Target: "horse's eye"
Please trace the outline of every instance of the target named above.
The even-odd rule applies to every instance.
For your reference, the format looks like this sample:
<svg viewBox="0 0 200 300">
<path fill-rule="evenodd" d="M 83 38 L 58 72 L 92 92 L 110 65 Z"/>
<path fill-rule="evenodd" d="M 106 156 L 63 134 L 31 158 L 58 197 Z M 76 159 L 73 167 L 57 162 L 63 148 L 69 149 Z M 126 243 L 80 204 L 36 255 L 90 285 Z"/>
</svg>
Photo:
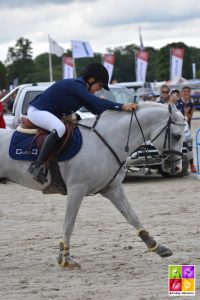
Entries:
<svg viewBox="0 0 200 300">
<path fill-rule="evenodd" d="M 177 140 L 179 140 L 181 137 L 181 135 L 179 134 L 174 134 L 174 138 Z"/>
</svg>

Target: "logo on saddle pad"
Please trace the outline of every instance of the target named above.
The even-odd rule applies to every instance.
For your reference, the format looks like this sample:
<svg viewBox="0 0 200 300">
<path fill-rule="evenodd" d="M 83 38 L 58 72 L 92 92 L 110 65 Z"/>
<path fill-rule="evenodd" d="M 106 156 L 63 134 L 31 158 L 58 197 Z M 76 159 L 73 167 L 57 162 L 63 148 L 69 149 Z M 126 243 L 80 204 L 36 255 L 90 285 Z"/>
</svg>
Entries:
<svg viewBox="0 0 200 300">
<path fill-rule="evenodd" d="M 17 148 L 15 152 L 16 155 L 38 155 L 38 151 L 39 153 L 38 149 L 31 149 L 31 151 L 25 150 L 25 151 L 21 149 Z"/>
<path fill-rule="evenodd" d="M 9 154 L 12 159 L 19 160 L 23 160 L 34 161 L 37 157 L 40 151 L 37 147 L 37 145 L 35 135 L 32 135 L 15 131 L 11 139 L 9 150 Z M 74 130 L 74 134 L 73 136 L 67 145 L 58 156 L 58 161 L 62 161 L 70 159 L 76 155 L 80 149 L 82 145 L 82 136 L 80 131 L 78 127 Z"/>
</svg>

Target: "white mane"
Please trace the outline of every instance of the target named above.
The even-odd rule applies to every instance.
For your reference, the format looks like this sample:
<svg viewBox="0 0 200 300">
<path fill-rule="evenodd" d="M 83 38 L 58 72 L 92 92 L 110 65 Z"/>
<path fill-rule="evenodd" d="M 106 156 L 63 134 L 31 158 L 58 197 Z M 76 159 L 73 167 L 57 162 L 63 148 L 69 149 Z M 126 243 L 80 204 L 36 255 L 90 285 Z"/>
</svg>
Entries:
<svg viewBox="0 0 200 300">
<path fill-rule="evenodd" d="M 141 107 L 151 107 L 149 106 L 162 108 L 164 107 L 165 109 L 169 106 L 167 105 L 156 102 L 146 101 L 142 101 L 138 103 L 138 107 L 140 108 Z"/>
</svg>

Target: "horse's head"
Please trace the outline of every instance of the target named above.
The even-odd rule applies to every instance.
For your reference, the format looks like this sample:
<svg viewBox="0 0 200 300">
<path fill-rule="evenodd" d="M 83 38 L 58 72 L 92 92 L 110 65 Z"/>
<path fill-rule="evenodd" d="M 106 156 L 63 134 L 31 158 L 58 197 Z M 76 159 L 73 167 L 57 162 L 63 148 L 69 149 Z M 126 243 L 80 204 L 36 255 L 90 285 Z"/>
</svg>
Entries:
<svg viewBox="0 0 200 300">
<path fill-rule="evenodd" d="M 179 110 L 178 112 L 174 104 L 168 104 L 168 112 L 166 118 L 166 124 L 161 126 L 160 126 L 159 130 L 156 135 L 156 137 L 154 132 L 151 140 L 159 152 L 164 158 L 163 167 L 163 171 L 168 173 L 174 175 L 181 172 L 182 168 L 182 151 L 184 126 L 184 120 L 183 116 Z"/>
</svg>

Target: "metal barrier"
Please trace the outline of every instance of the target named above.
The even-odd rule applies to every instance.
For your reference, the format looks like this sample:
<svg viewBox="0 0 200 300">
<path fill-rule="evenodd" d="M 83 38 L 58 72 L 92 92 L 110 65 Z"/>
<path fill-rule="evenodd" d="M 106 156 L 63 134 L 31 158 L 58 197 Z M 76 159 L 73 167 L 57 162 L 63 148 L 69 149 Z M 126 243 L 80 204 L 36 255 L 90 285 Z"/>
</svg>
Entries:
<svg viewBox="0 0 200 300">
<path fill-rule="evenodd" d="M 197 179 L 200 179 L 200 127 L 197 131 L 196 136 L 196 147 L 197 163 Z"/>
</svg>

